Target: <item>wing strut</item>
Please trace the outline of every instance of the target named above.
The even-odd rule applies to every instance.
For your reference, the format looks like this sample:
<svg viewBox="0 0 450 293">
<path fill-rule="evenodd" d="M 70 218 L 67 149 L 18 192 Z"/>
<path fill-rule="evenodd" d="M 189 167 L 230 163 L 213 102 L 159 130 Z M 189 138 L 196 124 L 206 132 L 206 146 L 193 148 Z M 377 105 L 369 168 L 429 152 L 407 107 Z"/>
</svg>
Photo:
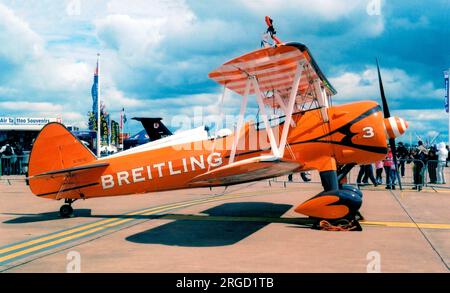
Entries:
<svg viewBox="0 0 450 293">
<path fill-rule="evenodd" d="M 280 94 L 276 91 L 275 90 L 274 95 L 275 99 L 281 109 L 286 116 L 287 110 L 287 106 L 286 106 L 281 98 Z M 296 126 L 296 124 L 292 119 L 291 121 L 291 126 L 294 127 Z"/>
<path fill-rule="evenodd" d="M 234 139 L 229 160 L 229 164 L 233 163 L 235 158 L 236 150 L 237 146 L 239 142 L 240 135 L 240 131 L 242 127 L 247 104 L 248 100 L 248 96 L 250 91 L 251 84 L 250 80 L 250 76 L 246 81 L 246 85 L 244 94 L 242 98 L 239 117 L 238 118 L 238 122 L 236 128 Z"/>
<path fill-rule="evenodd" d="M 288 103 L 286 115 L 286 119 L 283 128 L 282 134 L 278 151 L 281 157 L 283 157 L 287 139 L 287 137 L 291 121 L 292 121 L 292 115 L 297 95 L 304 64 L 303 62 L 298 62 L 294 78 L 292 85 Z"/>
<path fill-rule="evenodd" d="M 326 124 L 329 120 L 328 113 L 327 114 L 327 109 L 329 106 L 328 98 L 325 90 L 320 79 L 316 79 L 314 82 L 315 93 L 318 95 L 317 100 L 319 104 L 323 120 Z"/>
<path fill-rule="evenodd" d="M 271 147 L 272 152 L 274 156 L 279 158 L 280 156 L 279 150 L 276 143 L 275 137 L 273 133 L 273 130 L 270 125 L 264 104 L 262 94 L 259 87 L 256 77 L 252 77 L 251 80 L 253 84 L 255 91 L 256 96 L 260 111 L 269 139 Z"/>
<path fill-rule="evenodd" d="M 244 116 L 248 101 L 248 96 L 252 87 L 255 93 L 260 112 L 264 123 L 266 132 L 267 132 L 273 156 L 279 158 L 283 158 L 290 126 L 295 126 L 295 122 L 292 120 L 292 116 L 295 104 L 301 78 L 304 68 L 304 62 L 302 61 L 297 63 L 296 69 L 287 106 L 283 103 L 280 96 L 276 94 L 276 98 L 279 103 L 284 105 L 283 109 L 286 119 L 283 128 L 279 145 L 278 145 L 272 128 L 269 122 L 264 103 L 264 97 L 260 89 L 257 77 L 255 76 L 249 75 L 246 81 L 245 89 L 241 103 L 240 112 L 230 155 L 229 164 L 234 162 L 236 151 L 240 137 L 240 129 L 242 128 Z"/>
</svg>

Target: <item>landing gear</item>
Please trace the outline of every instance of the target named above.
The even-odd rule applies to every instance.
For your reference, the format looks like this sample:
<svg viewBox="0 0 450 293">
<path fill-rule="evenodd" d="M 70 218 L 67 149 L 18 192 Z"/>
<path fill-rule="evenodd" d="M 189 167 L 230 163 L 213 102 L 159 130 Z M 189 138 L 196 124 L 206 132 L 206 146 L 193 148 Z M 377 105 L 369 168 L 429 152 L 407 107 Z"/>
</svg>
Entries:
<svg viewBox="0 0 450 293">
<path fill-rule="evenodd" d="M 71 206 L 71 204 L 76 200 L 70 199 L 65 199 L 65 204 L 61 206 L 60 211 L 60 216 L 63 218 L 68 218 L 72 216 L 73 214 L 73 209 Z"/>
<path fill-rule="evenodd" d="M 311 198 L 295 208 L 296 212 L 309 216 L 316 221 L 311 228 L 316 229 L 330 231 L 362 231 L 361 227 L 357 221 L 363 217 L 359 214 L 359 210 L 362 204 L 362 193 L 353 187 L 346 185 L 339 186 L 337 172 L 333 170 L 329 171 L 320 172 L 320 175 L 324 191 Z"/>
</svg>

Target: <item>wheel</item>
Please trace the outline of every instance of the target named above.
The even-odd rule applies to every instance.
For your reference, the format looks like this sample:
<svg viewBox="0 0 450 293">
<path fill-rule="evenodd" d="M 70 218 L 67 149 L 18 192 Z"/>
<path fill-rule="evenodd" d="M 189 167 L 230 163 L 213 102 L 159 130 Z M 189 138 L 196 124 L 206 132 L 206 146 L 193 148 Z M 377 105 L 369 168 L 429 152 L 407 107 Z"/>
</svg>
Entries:
<svg viewBox="0 0 450 293">
<path fill-rule="evenodd" d="M 70 217 L 73 213 L 73 208 L 68 204 L 64 204 L 66 205 L 62 205 L 60 209 L 60 215 L 62 218 L 66 218 Z"/>
</svg>

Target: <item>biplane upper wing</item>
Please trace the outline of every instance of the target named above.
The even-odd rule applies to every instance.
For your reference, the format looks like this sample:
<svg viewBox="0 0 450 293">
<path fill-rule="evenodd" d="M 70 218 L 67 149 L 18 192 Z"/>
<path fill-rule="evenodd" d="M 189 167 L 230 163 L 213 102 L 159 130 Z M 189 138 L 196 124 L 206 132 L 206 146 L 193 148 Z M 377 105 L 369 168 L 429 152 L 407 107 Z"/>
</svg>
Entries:
<svg viewBox="0 0 450 293">
<path fill-rule="evenodd" d="M 303 73 L 300 80 L 298 91 L 298 99 L 304 100 L 312 97 L 308 96 L 308 89 L 311 85 L 313 80 L 319 78 L 326 89 L 329 96 L 334 95 L 336 91 L 326 78 L 320 69 L 306 46 L 299 43 L 289 43 L 273 47 L 263 48 L 246 54 L 228 61 L 213 71 L 209 73 L 209 77 L 229 89 L 241 95 L 245 94 L 246 81 L 249 76 L 256 76 L 261 92 L 275 91 L 283 97 L 289 95 L 291 89 L 298 64 L 303 64 Z M 272 103 L 267 97 L 265 104 L 278 107 L 277 103 Z M 249 90 L 249 94 L 254 94 L 255 88 Z"/>
<path fill-rule="evenodd" d="M 200 175 L 192 179 L 189 184 L 192 186 L 230 185 L 268 178 L 280 176 L 293 171 L 301 166 L 298 162 L 286 160 L 269 155 L 261 155 L 263 156 L 245 159 L 223 166 Z"/>
</svg>

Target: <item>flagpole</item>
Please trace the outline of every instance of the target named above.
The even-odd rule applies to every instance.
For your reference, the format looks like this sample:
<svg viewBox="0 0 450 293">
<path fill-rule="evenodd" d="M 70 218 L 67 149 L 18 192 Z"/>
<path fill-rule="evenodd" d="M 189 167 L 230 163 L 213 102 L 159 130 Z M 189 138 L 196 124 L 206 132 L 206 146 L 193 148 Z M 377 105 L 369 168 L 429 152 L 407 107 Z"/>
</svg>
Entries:
<svg viewBox="0 0 450 293">
<path fill-rule="evenodd" d="M 124 140 L 123 136 L 124 122 L 123 120 L 125 112 L 124 114 L 124 109 L 123 107 L 121 114 L 121 126 L 120 133 L 121 131 L 120 135 L 122 144 L 122 151 L 124 148 Z"/>
<path fill-rule="evenodd" d="M 109 155 L 109 153 L 111 145 L 110 128 L 111 125 L 110 120 L 111 122 L 110 115 L 105 113 L 105 118 L 107 125 L 107 155 Z"/>
<path fill-rule="evenodd" d="M 100 103 L 101 99 L 100 90 L 100 53 L 98 53 L 97 56 L 97 71 L 98 69 L 97 76 L 98 81 L 97 84 L 97 157 L 100 158 L 101 150 L 100 152 L 101 144 L 101 122 Z"/>
</svg>

